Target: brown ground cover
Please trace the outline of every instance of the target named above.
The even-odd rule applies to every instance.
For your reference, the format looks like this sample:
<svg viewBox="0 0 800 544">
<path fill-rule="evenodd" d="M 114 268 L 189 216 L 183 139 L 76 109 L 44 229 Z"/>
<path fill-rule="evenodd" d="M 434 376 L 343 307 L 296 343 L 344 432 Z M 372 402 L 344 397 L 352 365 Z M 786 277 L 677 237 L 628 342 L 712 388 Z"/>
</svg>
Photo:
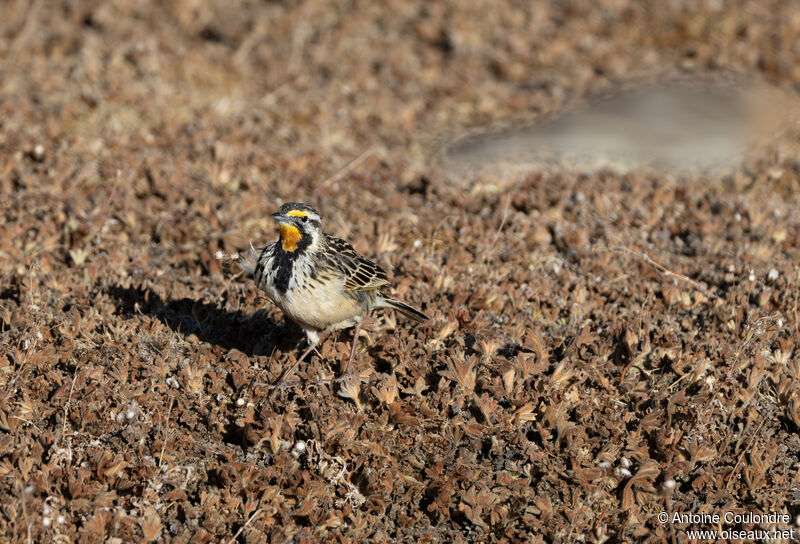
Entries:
<svg viewBox="0 0 800 544">
<path fill-rule="evenodd" d="M 793 2 L 462 2 L 71 1 L 13 1 L 0 5 L 0 540 L 16 542 L 561 541 L 686 541 L 685 524 L 659 523 L 658 512 L 800 512 L 800 314 L 800 223 L 796 147 L 772 147 L 726 174 L 590 171 L 549 167 L 512 177 L 446 175 L 429 160 L 438 145 L 467 128 L 550 114 L 574 98 L 657 73 L 680 72 L 683 78 L 729 72 L 789 89 L 800 83 L 800 17 Z M 299 331 L 237 270 L 214 257 L 275 239 L 270 213 L 288 199 L 312 203 L 326 219 L 326 227 L 391 272 L 394 295 L 421 308 L 433 318 L 419 327 L 390 314 L 374 315 L 361 339 L 354 381 L 336 382 L 351 339 L 349 330 L 327 341 L 277 396 L 269 387 L 298 353 Z"/>
</svg>

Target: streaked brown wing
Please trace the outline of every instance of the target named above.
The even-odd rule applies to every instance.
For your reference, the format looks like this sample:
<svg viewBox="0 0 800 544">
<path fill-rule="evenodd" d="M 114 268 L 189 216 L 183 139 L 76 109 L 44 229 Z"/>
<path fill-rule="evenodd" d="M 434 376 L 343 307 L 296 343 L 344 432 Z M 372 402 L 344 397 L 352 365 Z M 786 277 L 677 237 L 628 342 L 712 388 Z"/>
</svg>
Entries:
<svg viewBox="0 0 800 544">
<path fill-rule="evenodd" d="M 349 291 L 363 291 L 374 290 L 389 283 L 383 270 L 376 264 L 358 254 L 351 244 L 341 239 L 329 236 L 328 245 L 334 264 L 345 276 L 345 288 Z"/>
</svg>

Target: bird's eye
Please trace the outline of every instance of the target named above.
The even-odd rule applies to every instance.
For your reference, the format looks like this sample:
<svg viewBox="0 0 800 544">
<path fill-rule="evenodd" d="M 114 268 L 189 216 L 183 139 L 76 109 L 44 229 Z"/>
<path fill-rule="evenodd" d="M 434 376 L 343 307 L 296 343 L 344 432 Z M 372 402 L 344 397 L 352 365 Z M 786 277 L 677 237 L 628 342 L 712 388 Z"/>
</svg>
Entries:
<svg viewBox="0 0 800 544">
<path fill-rule="evenodd" d="M 302 216 L 301 219 L 302 222 L 305 223 L 308 221 L 308 217 L 306 216 Z"/>
</svg>

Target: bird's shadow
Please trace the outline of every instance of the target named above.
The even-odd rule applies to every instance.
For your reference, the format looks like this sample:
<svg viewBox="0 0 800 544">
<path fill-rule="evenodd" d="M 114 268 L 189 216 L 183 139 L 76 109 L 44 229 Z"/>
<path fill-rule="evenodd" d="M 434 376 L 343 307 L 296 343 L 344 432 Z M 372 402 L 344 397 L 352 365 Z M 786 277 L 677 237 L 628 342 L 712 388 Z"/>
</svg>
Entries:
<svg viewBox="0 0 800 544">
<path fill-rule="evenodd" d="M 214 304 L 188 298 L 164 300 L 152 291 L 137 287 L 125 287 L 114 285 L 105 291 L 117 301 L 118 314 L 128 317 L 143 315 L 154 317 L 174 331 L 186 336 L 194 334 L 202 341 L 219 346 L 227 350 L 236 349 L 248 355 L 270 355 L 276 348 L 285 351 L 295 348 L 302 337 L 302 331 L 288 319 L 278 325 L 261 310 L 249 315 L 243 315 L 241 311 L 232 312 L 220 308 Z"/>
</svg>

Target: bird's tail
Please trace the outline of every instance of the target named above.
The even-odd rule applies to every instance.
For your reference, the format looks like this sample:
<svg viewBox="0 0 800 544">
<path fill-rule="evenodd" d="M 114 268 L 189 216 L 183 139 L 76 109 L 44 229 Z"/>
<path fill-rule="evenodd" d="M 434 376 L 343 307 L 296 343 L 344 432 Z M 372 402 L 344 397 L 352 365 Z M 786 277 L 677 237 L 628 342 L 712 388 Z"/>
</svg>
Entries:
<svg viewBox="0 0 800 544">
<path fill-rule="evenodd" d="M 389 297 L 383 296 L 384 307 L 391 308 L 398 311 L 405 316 L 415 321 L 420 322 L 428 321 L 429 317 L 420 311 L 405 303 Z"/>
</svg>

